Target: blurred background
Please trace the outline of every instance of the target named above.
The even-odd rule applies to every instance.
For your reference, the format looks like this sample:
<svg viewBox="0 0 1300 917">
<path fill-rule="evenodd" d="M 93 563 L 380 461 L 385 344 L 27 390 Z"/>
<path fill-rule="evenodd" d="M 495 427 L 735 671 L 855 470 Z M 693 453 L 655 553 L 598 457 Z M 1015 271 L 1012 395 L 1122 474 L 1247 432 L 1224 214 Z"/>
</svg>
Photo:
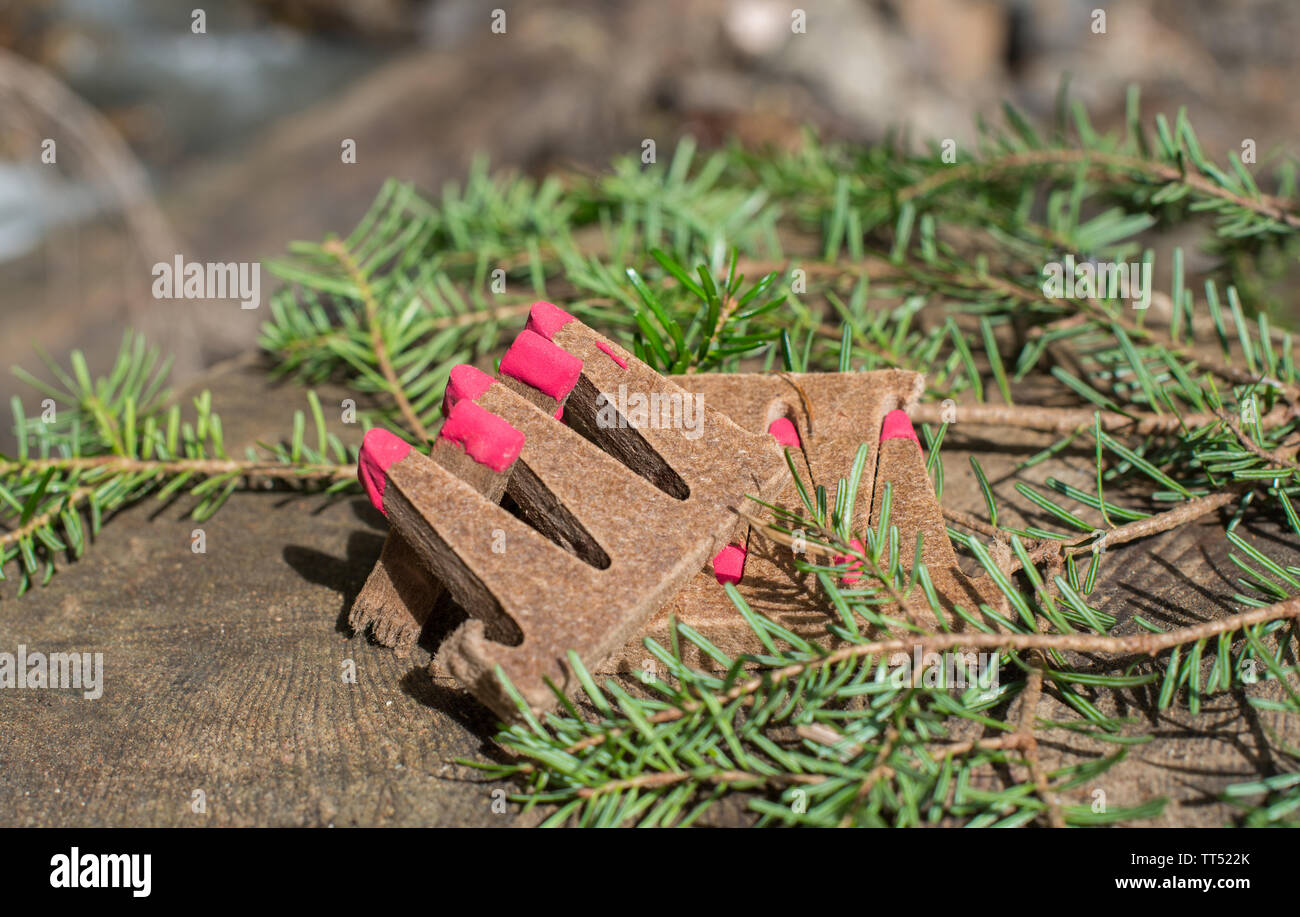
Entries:
<svg viewBox="0 0 1300 917">
<path fill-rule="evenodd" d="M 666 151 L 685 133 L 709 144 L 796 144 L 805 125 L 826 136 L 871 141 L 898 127 L 914 138 L 972 139 L 976 115 L 995 116 L 1004 98 L 1039 117 L 1049 117 L 1064 74 L 1103 130 L 1122 124 L 1127 84 L 1141 85 L 1145 115 L 1186 106 L 1208 153 L 1221 156 L 1253 138 L 1262 164 L 1279 148 L 1296 150 L 1300 82 L 1294 36 L 1300 33 L 1300 4 L 1283 0 L 1086 0 L 642 0 L 633 3 L 586 0 L 210 0 L 197 8 L 170 0 L 0 0 L 0 398 L 27 391 L 6 370 L 12 364 L 34 365 L 34 343 L 59 359 L 78 346 L 101 368 L 116 350 L 123 328 L 134 325 L 176 354 L 179 379 L 252 347 L 266 308 L 241 312 L 236 302 L 157 301 L 150 296 L 150 266 L 180 253 L 189 261 L 254 261 L 281 253 L 291 240 L 351 231 L 386 177 L 405 178 L 433 195 L 481 153 L 494 165 L 537 174 L 564 167 L 599 168 L 615 153 L 637 153 L 646 137 Z M 1091 31 L 1095 7 L 1107 10 L 1106 41 Z M 806 14 L 806 34 L 791 33 L 795 6 Z M 356 163 L 342 163 L 341 143 L 356 143 Z M 42 162 L 43 142 L 56 140 L 56 162 Z M 492 31 L 496 9 L 505 10 L 505 33 Z M 262 272 L 264 303 L 274 280 Z"/>
</svg>

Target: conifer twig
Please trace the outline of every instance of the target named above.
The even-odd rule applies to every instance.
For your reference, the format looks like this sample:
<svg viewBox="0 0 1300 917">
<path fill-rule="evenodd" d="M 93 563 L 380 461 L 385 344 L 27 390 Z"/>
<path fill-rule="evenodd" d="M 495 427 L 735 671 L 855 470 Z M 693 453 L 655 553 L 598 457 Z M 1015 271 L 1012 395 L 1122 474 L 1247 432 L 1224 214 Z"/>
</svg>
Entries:
<svg viewBox="0 0 1300 917">
<path fill-rule="evenodd" d="M 725 704 L 754 693 L 761 688 L 778 686 L 812 668 L 830 666 L 847 660 L 905 651 L 936 652 L 951 650 L 1066 650 L 1083 653 L 1104 653 L 1112 655 L 1155 655 L 1162 651 L 1247 627 L 1282 619 L 1300 619 L 1300 596 L 1265 607 L 1253 609 L 1222 618 L 1159 633 L 1144 633 L 1120 636 L 1086 634 L 1000 633 L 942 633 L 915 635 L 909 638 L 891 638 L 842 647 L 817 658 L 766 671 L 753 678 L 742 681 L 721 694 L 717 700 Z M 701 705 L 690 703 L 660 711 L 646 718 L 652 724 L 668 723 L 696 711 Z M 579 740 L 567 748 L 572 753 L 603 743 L 622 734 L 621 730 L 610 730 Z"/>
<path fill-rule="evenodd" d="M 1018 746 L 1022 749 L 1035 790 L 1047 807 L 1050 825 L 1054 828 L 1067 827 L 1057 798 L 1051 791 L 1040 762 L 1038 742 L 1033 733 L 1034 722 L 1043 687 L 1043 668 L 1036 664 L 1028 673 L 1026 686 L 1022 695 L 1022 705 L 1019 725 L 1015 734 L 1018 740 Z M 1042 663 L 1041 653 L 1036 653 Z"/>
<path fill-rule="evenodd" d="M 1151 160 L 1090 149 L 1044 149 L 1020 151 L 989 160 L 971 162 L 935 172 L 923 180 L 898 191 L 899 201 L 911 201 L 948 185 L 985 177 L 1007 171 L 1050 165 L 1073 165 L 1087 163 L 1101 170 L 1121 170 L 1139 173 L 1165 183 L 1180 182 L 1207 196 L 1218 198 L 1282 223 L 1292 228 L 1300 228 L 1300 215 L 1293 211 L 1294 202 L 1266 194 L 1250 197 L 1236 194 L 1199 175 Z"/>
<path fill-rule="evenodd" d="M 236 460 L 220 458 L 152 460 L 134 459 L 116 455 L 36 459 L 24 461 L 0 461 L 0 475 L 24 471 L 40 473 L 53 469 L 64 472 L 97 471 L 113 474 L 194 474 L 206 476 L 234 474 L 248 478 L 307 478 L 325 481 L 339 481 L 355 479 L 357 470 L 355 464 L 309 463 L 292 464 L 267 460 Z"/>
<path fill-rule="evenodd" d="M 6 548 L 11 545 L 18 544 L 58 518 L 61 512 L 78 508 L 94 491 L 94 487 L 79 487 L 64 496 L 59 507 L 34 516 L 25 523 L 11 530 L 0 533 L 0 548 Z"/>
<path fill-rule="evenodd" d="M 375 357 L 381 372 L 388 384 L 390 393 L 394 399 L 411 433 L 422 443 L 427 443 L 429 439 L 428 431 L 413 408 L 397 375 L 390 359 L 379 319 L 379 308 L 365 276 L 341 240 L 331 238 L 321 247 L 340 261 L 356 288 L 362 300 Z"/>
<path fill-rule="evenodd" d="M 956 407 L 957 419 L 952 426 L 969 425 L 1014 427 L 1048 433 L 1066 433 L 1092 425 L 1095 415 L 1104 431 L 1143 436 L 1175 434 L 1183 430 L 1192 430 L 1224 419 L 1222 412 L 1196 412 L 1177 414 L 1158 414 L 1137 411 L 1126 414 L 1082 408 L 1059 408 L 1022 404 L 959 403 Z M 1281 425 L 1297 417 L 1297 409 L 1280 404 L 1260 418 L 1260 426 L 1266 429 Z M 911 415 L 916 423 L 942 423 L 945 408 L 940 404 L 928 402 L 916 406 Z"/>
<path fill-rule="evenodd" d="M 1294 458 L 1297 447 L 1293 446 L 1278 450 L 1269 450 L 1262 447 L 1243 430 L 1239 422 L 1232 416 L 1220 410 L 1217 415 L 1229 429 L 1244 448 L 1270 465 L 1292 471 L 1296 470 L 1297 464 Z"/>
<path fill-rule="evenodd" d="M 1239 500 L 1246 489 L 1238 487 L 1188 500 L 1166 511 L 1121 525 L 1104 531 L 1103 537 L 1106 548 L 1135 541 L 1173 530 Z M 1040 562 L 1094 551 L 1094 542 L 1071 543 L 1066 539 L 1043 539 L 1029 552 L 1032 560 Z M 1007 573 L 1021 569 L 1019 558 L 1012 558 Z M 1005 540 L 1006 533 L 998 531 L 995 536 Z M 953 520 L 968 525 L 966 520 Z"/>
</svg>

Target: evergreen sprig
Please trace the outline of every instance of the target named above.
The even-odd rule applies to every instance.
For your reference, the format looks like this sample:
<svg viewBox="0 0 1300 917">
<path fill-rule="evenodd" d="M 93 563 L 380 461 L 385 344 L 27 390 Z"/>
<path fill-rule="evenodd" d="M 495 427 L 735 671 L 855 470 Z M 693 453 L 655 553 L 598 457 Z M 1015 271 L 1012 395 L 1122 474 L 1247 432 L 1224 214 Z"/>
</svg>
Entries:
<svg viewBox="0 0 1300 917">
<path fill-rule="evenodd" d="M 315 392 L 306 393 L 316 432 L 314 443 L 307 441 L 305 413 L 295 412 L 292 434 L 283 442 L 248 448 L 241 459 L 228 455 L 220 416 L 212 410 L 211 392 L 205 390 L 195 397 L 190 418 L 165 390 L 168 365 L 141 337 L 127 332 L 110 373 L 93 379 L 81 351 L 72 352 L 69 370 L 45 357 L 53 382 L 46 382 L 19 368 L 15 372 L 44 396 L 40 414 L 28 417 L 18 396 L 11 399 L 18 445 L 15 457 L 0 456 L 0 580 L 8 570 L 17 574 L 19 595 L 35 583 L 48 584 L 61 557 L 80 557 L 110 514 L 151 494 L 163 502 L 187 496 L 194 502 L 188 513 L 197 521 L 207 520 L 238 487 L 286 484 L 335 492 L 355 484 L 355 449 L 349 450 L 327 429 Z"/>
<path fill-rule="evenodd" d="M 797 568 L 815 575 L 826 604 L 840 616 L 827 630 L 841 643 L 834 651 L 801 637 L 751 609 L 733 585 L 726 592 L 767 653 L 732 659 L 692 628 L 678 623 L 671 648 L 646 637 L 645 648 L 665 670 L 642 677 L 640 690 L 612 678 L 599 685 L 574 654 L 569 659 L 585 694 L 582 709 L 556 690 L 560 712 L 539 719 L 517 698 L 524 724 L 503 730 L 497 740 L 515 754 L 513 764 L 464 762 L 526 783 L 516 801 L 554 806 L 547 825 L 692 825 L 728 793 L 743 793 L 760 822 L 827 826 L 952 824 L 1011 826 L 1041 821 L 1064 825 L 1100 825 L 1151 817 L 1163 811 L 1163 798 L 1115 809 L 1061 804 L 1059 794 L 1095 778 L 1123 758 L 1126 746 L 1153 738 L 1125 733 L 1128 722 L 1105 715 L 1083 691 L 1153 690 L 1159 684 L 1158 707 L 1165 708 L 1184 689 L 1195 714 L 1201 697 L 1274 676 L 1284 682 L 1296 670 L 1283 662 L 1300 620 L 1300 600 L 1177 632 L 1116 639 L 1109 632 L 1115 621 L 1087 603 L 1073 570 L 1050 588 L 1016 535 L 1010 536 L 1030 588 L 1020 587 L 977 541 L 970 542 L 977 560 L 1015 613 L 1009 619 L 990 606 L 945 611 L 933 590 L 917 544 L 913 555 L 890 523 L 887 488 L 876 527 L 854 535 L 800 482 L 805 505 L 800 513 L 768 506 L 773 519 L 758 530 L 790 546 L 797 531 L 820 560 L 798 559 Z M 1011 683 L 966 674 L 956 685 L 944 669 L 924 681 L 900 677 L 898 654 L 958 648 L 987 647 L 998 657 L 991 673 L 1014 672 Z M 1121 746 L 1114 755 L 1044 773 L 1037 763 L 1037 734 L 1054 728 L 1088 733 Z M 1106 675 L 1072 661 L 1068 653 L 1105 652 L 1158 655 L 1165 667 Z M 1081 715 L 1077 721 L 1043 722 L 1037 719 L 1037 697 L 1044 687 Z M 715 664 L 709 671 L 690 667 L 681 656 L 688 642 Z M 917 604 L 940 624 L 933 632 L 915 626 Z M 956 723 L 984 730 L 980 738 L 955 739 Z M 1214 644 L 1209 680 L 1201 683 L 1202 652 Z M 1021 770 L 1021 780 L 988 781 L 1009 767 Z M 861 464 L 836 493 L 855 493 Z M 1291 703 L 1272 707 L 1300 716 L 1293 690 L 1286 688 Z M 1253 784 L 1229 791 L 1236 798 L 1248 796 Z M 1270 819 L 1287 801 L 1269 800 Z M 842 574 L 854 569 L 853 588 L 846 588 Z M 962 621 L 979 634 L 953 633 Z M 1014 722 L 1009 709 L 1017 697 L 1022 705 Z"/>
</svg>

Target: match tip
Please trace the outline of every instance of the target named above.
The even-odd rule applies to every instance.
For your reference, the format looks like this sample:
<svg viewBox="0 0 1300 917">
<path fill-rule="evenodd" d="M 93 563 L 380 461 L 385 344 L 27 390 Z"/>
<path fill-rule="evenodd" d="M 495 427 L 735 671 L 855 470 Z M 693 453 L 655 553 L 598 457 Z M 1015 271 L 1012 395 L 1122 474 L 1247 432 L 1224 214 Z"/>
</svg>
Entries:
<svg viewBox="0 0 1300 917">
<path fill-rule="evenodd" d="M 628 365 L 627 360 L 614 351 L 612 347 L 602 342 L 597 341 L 595 346 L 607 355 L 621 368 L 626 369 Z"/>
<path fill-rule="evenodd" d="M 770 424 L 768 430 L 769 434 L 774 437 L 780 445 L 793 448 L 799 448 L 802 444 L 795 425 L 786 417 L 779 417 Z"/>
<path fill-rule="evenodd" d="M 525 441 L 525 435 L 506 421 L 470 400 L 465 400 L 454 404 L 439 434 L 439 438 L 460 445 L 471 458 L 497 472 L 505 472 L 519 456 Z"/>
<path fill-rule="evenodd" d="M 539 333 L 526 329 L 516 337 L 501 361 L 500 369 L 501 374 L 518 380 L 559 401 L 563 400 L 575 385 L 583 369 L 583 361 L 564 350 Z"/>
<path fill-rule="evenodd" d="M 713 559 L 713 568 L 716 580 L 720 584 L 732 583 L 737 585 L 743 577 L 747 551 L 743 546 L 736 544 L 727 544 Z"/>
<path fill-rule="evenodd" d="M 374 427 L 365 434 L 358 461 L 358 476 L 375 508 L 384 514 L 383 497 L 389 468 L 406 457 L 412 448 L 403 440 L 385 429 Z"/>
<path fill-rule="evenodd" d="M 911 440 L 919 445 L 919 439 L 906 412 L 902 410 L 895 410 L 888 413 L 885 417 L 882 425 L 881 438 L 882 443 L 888 440 L 898 438 L 905 438 Z"/>
<path fill-rule="evenodd" d="M 551 303 L 544 301 L 538 301 L 531 306 L 526 329 L 532 331 L 550 341 L 565 323 L 576 320 L 573 316 Z"/>
<path fill-rule="evenodd" d="M 443 401 L 443 412 L 446 417 L 457 402 L 463 400 L 475 401 L 487 391 L 495 380 L 490 375 L 468 364 L 458 364 L 451 369 Z"/>
</svg>

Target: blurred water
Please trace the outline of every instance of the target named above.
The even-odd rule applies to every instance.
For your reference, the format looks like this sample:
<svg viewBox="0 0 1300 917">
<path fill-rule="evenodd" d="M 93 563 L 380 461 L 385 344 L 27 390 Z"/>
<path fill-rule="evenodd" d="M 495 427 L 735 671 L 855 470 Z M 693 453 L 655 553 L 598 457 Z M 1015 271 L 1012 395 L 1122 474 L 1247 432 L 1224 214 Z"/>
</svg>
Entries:
<svg viewBox="0 0 1300 917">
<path fill-rule="evenodd" d="M 237 148 L 270 123 L 320 101 L 383 61 L 387 48 L 376 45 L 303 33 L 268 21 L 253 4 L 236 0 L 206 0 L 206 33 L 192 32 L 192 5 L 169 0 L 56 0 L 48 5 L 48 20 L 58 39 L 48 43 L 46 65 L 77 94 L 103 112 L 124 117 L 129 141 L 157 189 L 166 185 L 170 177 L 197 160 Z M 0 161 L 0 263 L 30 253 L 52 229 L 96 215 L 105 195 L 91 183 L 29 163 Z"/>
<path fill-rule="evenodd" d="M 33 163 L 0 162 L 0 262 L 20 257 L 34 250 L 48 231 L 57 226 L 87 218 L 99 211 L 103 194 L 90 184 L 57 180 L 50 169 Z"/>
<path fill-rule="evenodd" d="M 164 151 L 151 157 L 148 143 L 139 150 L 153 173 L 172 171 L 195 156 L 207 155 L 235 146 L 269 122 L 326 97 L 383 60 L 385 48 L 298 31 L 266 21 L 253 4 L 236 0 L 209 0 L 201 5 L 206 14 L 206 34 L 191 32 L 191 5 L 169 0 L 55 0 L 54 13 L 76 36 L 62 43 L 58 67 L 72 89 L 97 106 L 106 109 L 144 106 L 152 124 L 165 134 L 157 144 Z"/>
</svg>

